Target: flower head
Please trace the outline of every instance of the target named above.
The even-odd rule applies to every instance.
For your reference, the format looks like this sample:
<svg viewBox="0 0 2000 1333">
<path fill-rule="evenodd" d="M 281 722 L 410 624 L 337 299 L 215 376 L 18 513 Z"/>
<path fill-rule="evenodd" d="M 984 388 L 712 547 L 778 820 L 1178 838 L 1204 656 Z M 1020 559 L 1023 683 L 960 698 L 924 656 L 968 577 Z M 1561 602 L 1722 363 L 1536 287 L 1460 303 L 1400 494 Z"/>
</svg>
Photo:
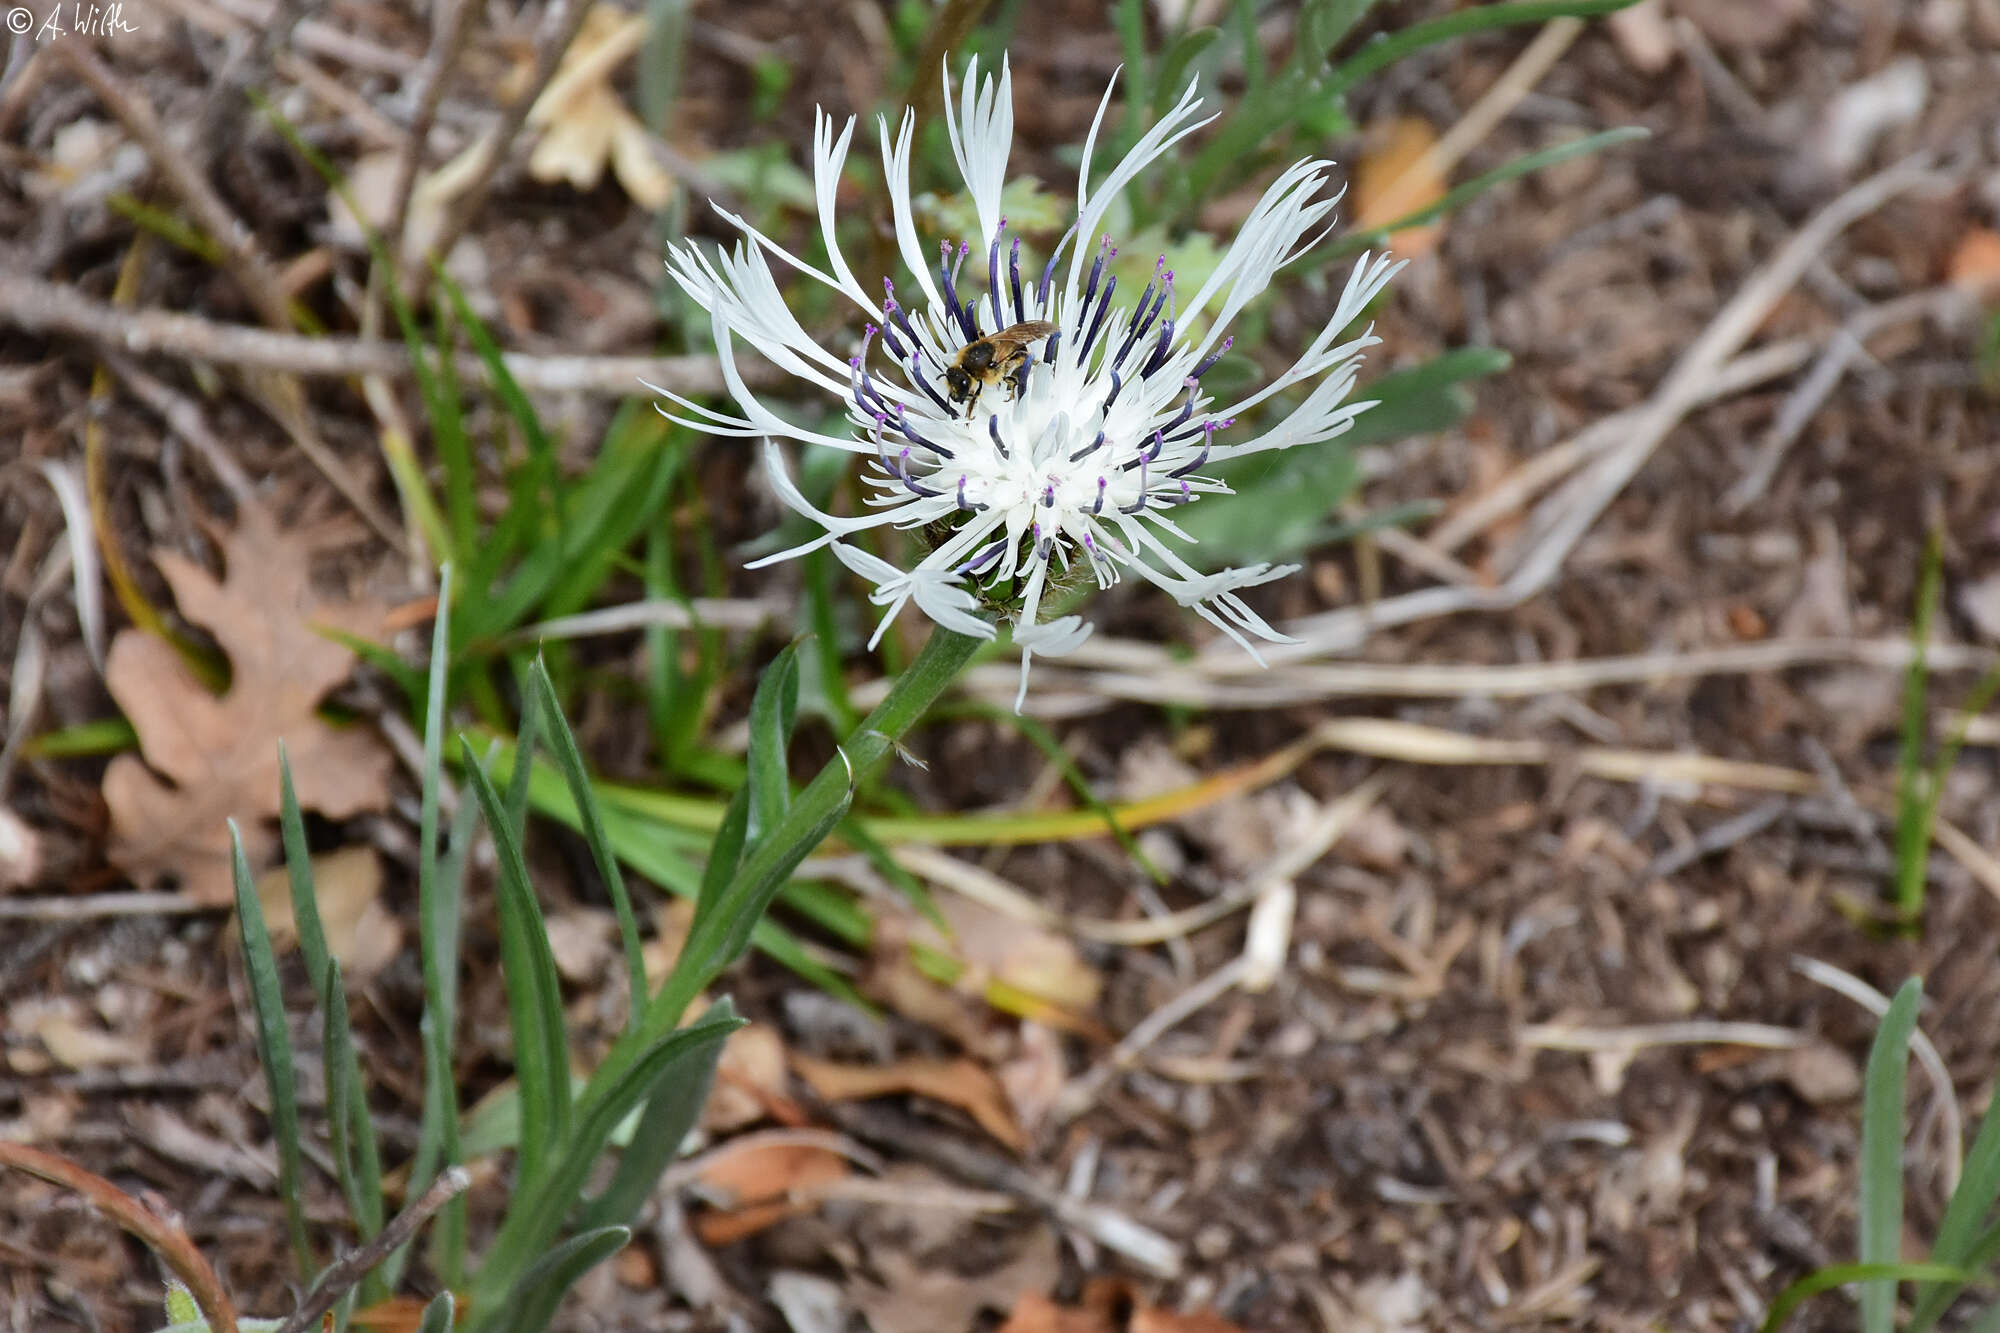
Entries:
<svg viewBox="0 0 2000 1333">
<path fill-rule="evenodd" d="M 741 416 L 714 411 L 667 392 L 688 415 L 674 418 L 713 434 L 766 438 L 767 460 L 779 498 L 825 530 L 814 540 L 755 562 L 762 565 L 825 547 L 876 586 L 871 600 L 885 608 L 883 627 L 909 602 L 942 627 L 990 639 L 976 588 L 1013 617 L 1025 684 L 1031 656 L 1069 653 L 1091 632 L 1078 615 L 1041 621 L 1042 604 L 1057 582 L 1085 576 L 1106 587 L 1128 573 L 1160 587 L 1253 653 L 1251 639 L 1287 641 L 1237 595 L 1297 569 L 1266 564 L 1203 574 L 1165 540 L 1190 540 L 1172 519 L 1174 509 L 1229 489 L 1204 470 L 1230 457 L 1327 441 L 1372 403 L 1346 401 L 1371 333 L 1339 340 L 1400 266 L 1383 255 L 1358 261 L 1324 330 L 1271 384 L 1233 403 L 1217 403 L 1201 382 L 1231 346 L 1227 327 L 1283 267 L 1313 247 L 1339 198 L 1328 192 L 1330 162 L 1312 160 L 1289 167 L 1266 190 L 1211 274 L 1188 293 L 1162 258 L 1135 301 L 1119 297 L 1114 238 L 1100 233 L 1111 205 L 1138 174 L 1203 124 L 1193 85 L 1093 189 L 1092 156 L 1112 90 L 1107 89 L 1084 147 L 1073 226 L 1037 266 L 999 213 L 1014 125 L 1010 77 L 1004 62 L 997 80 L 967 70 L 955 110 L 946 73 L 947 129 L 981 229 L 979 238 L 940 238 L 933 261 L 919 237 L 909 189 L 914 116 L 879 131 L 905 285 L 887 279 L 879 297 L 863 289 L 840 252 L 835 233 L 835 192 L 856 125 L 816 115 L 814 175 L 827 268 L 796 258 L 743 219 L 722 213 L 746 238 L 714 260 L 687 244 L 671 250 L 670 271 L 693 300 L 710 310 L 717 355 Z M 736 337 L 791 374 L 843 399 L 851 434 L 813 432 L 778 417 L 747 388 L 733 360 Z M 820 512 L 791 482 L 775 442 L 779 437 L 864 455 L 868 513 L 849 517 Z M 787 308 L 767 255 L 834 289 L 866 313 L 858 345 L 844 358 L 815 343 Z M 966 345 L 1029 322 L 1055 326 L 1021 342 L 1022 359 L 982 385 L 947 376 Z M 907 572 L 847 542 L 854 534 L 886 525 L 925 530 L 928 552 Z M 1309 385 L 1290 415 L 1244 440 L 1235 428 L 1275 393 Z"/>
</svg>

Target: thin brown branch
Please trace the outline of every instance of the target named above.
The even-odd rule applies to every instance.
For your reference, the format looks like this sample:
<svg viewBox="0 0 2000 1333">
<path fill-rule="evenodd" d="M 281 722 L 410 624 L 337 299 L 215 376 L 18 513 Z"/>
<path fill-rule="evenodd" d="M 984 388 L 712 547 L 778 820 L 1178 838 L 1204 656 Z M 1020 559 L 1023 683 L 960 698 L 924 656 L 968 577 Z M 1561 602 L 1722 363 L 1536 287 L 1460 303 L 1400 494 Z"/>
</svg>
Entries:
<svg viewBox="0 0 2000 1333">
<path fill-rule="evenodd" d="M 448 257 L 491 191 L 498 168 L 506 158 L 527 117 L 555 75 L 591 7 L 591 0 L 565 0 L 545 16 L 537 42 L 537 62 L 531 83 L 521 96 L 508 106 L 496 131 L 485 141 L 487 147 L 474 180 L 457 199 L 440 230 L 434 251 L 441 262 Z M 404 275 L 404 290 L 412 294 L 412 303 L 417 303 L 427 286 L 428 271 L 418 266 Z"/>
<path fill-rule="evenodd" d="M 470 1186 L 471 1176 L 461 1165 L 446 1169 L 421 1197 L 388 1222 L 377 1235 L 335 1260 L 322 1272 L 297 1309 L 279 1326 L 278 1333 L 305 1333 L 317 1327 L 322 1316 L 363 1277 L 414 1236 L 417 1230 L 447 1203 Z"/>
<path fill-rule="evenodd" d="M 75 288 L 0 269 L 0 324 L 31 333 L 71 335 L 136 356 L 160 355 L 250 370 L 280 370 L 304 377 L 408 376 L 411 372 L 408 349 L 391 340 L 303 336 L 214 321 L 158 309 L 123 310 L 89 298 Z M 528 392 L 647 396 L 641 379 L 686 395 L 717 395 L 727 390 L 715 358 L 698 356 L 542 356 L 509 352 L 503 358 L 510 374 Z M 760 362 L 744 362 L 738 369 L 750 387 L 771 387 L 783 378 L 776 368 Z M 457 372 L 466 384 L 490 386 L 490 377 L 477 355 L 465 351 L 458 357 Z"/>
<path fill-rule="evenodd" d="M 83 1195 L 104 1216 L 152 1248 L 187 1288 L 214 1333 L 237 1333 L 239 1327 L 234 1307 L 216 1274 L 178 1222 L 157 1215 L 138 1200 L 109 1181 L 61 1157 L 23 1144 L 0 1141 L 0 1166 L 10 1166 Z"/>
<path fill-rule="evenodd" d="M 172 191 L 190 211 L 197 225 L 222 247 L 225 265 L 268 326 L 280 330 L 290 328 L 290 312 L 281 277 L 262 254 L 250 232 L 213 190 L 193 164 L 168 139 L 151 104 L 127 88 L 86 42 L 53 42 L 49 49 L 92 89 L 100 101 L 139 142 Z"/>
<path fill-rule="evenodd" d="M 384 238 L 391 265 L 400 266 L 403 261 L 411 202 L 436 113 L 472 29 L 473 22 L 483 7 L 482 0 L 452 0 L 446 5 L 423 68 L 416 110 L 398 163 Z M 376 273 L 370 283 L 361 328 L 371 334 L 379 330 L 383 282 L 393 274 Z"/>
</svg>

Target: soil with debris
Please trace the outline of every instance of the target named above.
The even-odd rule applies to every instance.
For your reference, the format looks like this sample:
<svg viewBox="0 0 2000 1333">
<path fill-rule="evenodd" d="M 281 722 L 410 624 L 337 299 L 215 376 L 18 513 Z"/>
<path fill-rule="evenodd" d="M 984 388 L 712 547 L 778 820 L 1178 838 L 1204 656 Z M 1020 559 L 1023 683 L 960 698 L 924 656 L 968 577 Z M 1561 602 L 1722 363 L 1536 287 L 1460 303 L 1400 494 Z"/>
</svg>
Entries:
<svg viewBox="0 0 2000 1333">
<path fill-rule="evenodd" d="M 1110 1071 L 1111 1042 L 1243 955 L 1241 916 L 1153 947 L 1083 942 L 1059 961 L 1100 988 L 1096 1033 L 1059 1033 L 966 1006 L 868 1019 L 759 959 L 732 986 L 762 1033 L 706 1122 L 711 1143 L 787 1128 L 836 1132 L 864 1161 L 794 1145 L 759 1169 L 826 1199 L 739 1239 L 717 1183 L 663 1204 L 632 1247 L 585 1279 L 567 1328 L 936 1330 L 1062 1328 L 1020 1297 L 1076 1302 L 1090 1278 L 1129 1277 L 1128 1303 L 1213 1313 L 1244 1329 L 1753 1328 L 1787 1282 L 1853 1254 L 1859 1074 L 1875 1019 L 1814 971 L 1831 965 L 1885 992 L 1920 974 L 1949 1089 L 1912 1072 L 1908 1234 L 1932 1235 L 1948 1181 L 1950 1112 L 1976 1123 L 2000 1068 L 1995 732 L 1974 731 L 1941 801 L 1961 839 L 1933 856 L 1921 939 L 1884 929 L 1903 677 L 1892 649 L 1907 634 L 1928 532 L 1942 533 L 1941 644 L 2000 639 L 2000 409 L 1982 375 L 1968 289 L 2000 272 L 2000 145 L 1990 92 L 2000 52 L 2000 3 L 1650 0 L 1586 31 L 1465 163 L 1460 179 L 1585 129 L 1640 124 L 1654 137 L 1502 186 L 1459 213 L 1390 291 L 1375 371 L 1473 343 L 1513 354 L 1461 429 L 1400 444 L 1370 461 L 1367 508 L 1440 499 L 1439 525 L 1596 421 L 1646 404 L 1722 308 L 1846 188 L 1917 151 L 1932 154 L 1937 187 L 1900 192 L 1831 239 L 1757 327 L 1749 346 L 1805 338 L 1804 362 L 1688 409 L 1539 594 L 1517 606 L 1377 629 L 1355 655 L 1366 663 L 1498 666 L 1659 655 L 1621 683 L 1513 694 L 1476 679 L 1440 698 L 1351 697 L 1189 717 L 1122 702 L 1055 725 L 1101 796 L 1136 799 L 1267 757 L 1334 718 L 1371 717 L 1543 748 L 1538 762 L 1426 765 L 1330 742 L 1281 780 L 1141 835 L 1171 882 L 1155 890 L 1109 840 L 992 851 L 970 859 L 1062 914 L 1124 920 L 1226 895 L 1374 774 L 1384 785 L 1336 848 L 1300 875 L 1288 956 L 1266 990 L 1225 989 Z M 220 914 L 158 911 L 111 919 L 0 918 L 0 1136 L 56 1150 L 179 1216 L 247 1313 L 289 1310 L 294 1286 L 238 955 Z M 89 346 L 0 321 L 0 673 L 17 692 L 32 637 L 42 731 L 115 715 L 48 552 L 65 520 L 38 467 L 77 458 L 93 422 L 111 453 L 108 521 L 150 600 L 171 602 L 144 549 L 212 557 L 211 483 L 157 416 L 123 393 L 93 404 Z M 635 354 L 650 344 L 657 234 L 615 183 L 581 195 L 507 174 L 476 222 L 478 298 L 520 349 Z M 777 134 L 808 162 L 812 107 L 868 109 L 890 78 L 883 13 L 767 3 L 699 8 L 677 140 L 689 153 Z M 145 156 L 128 146 L 83 198 L 47 172 L 101 107 L 54 61 L 0 97 L 0 266 L 109 296 L 131 229 L 102 199 L 145 186 Z M 156 1326 L 162 1272 L 141 1248 L 60 1189 L 12 1174 L 0 1194 L 0 1329 Z M 411 872 L 415 798 L 401 776 L 388 797 L 315 835 L 372 851 L 360 936 L 384 942 L 352 1001 L 393 1162 L 414 1147 L 420 1054 Z M 0 774 L 0 903 L 120 888 L 108 863 L 103 761 L 31 758 Z M 1012 53 L 1021 132 L 1057 182 L 1121 50 L 1096 4 L 1049 0 L 1024 15 Z M 1259 604 L 1289 619 L 1460 579 L 1495 580 L 1548 516 L 1516 502 L 1424 568 L 1394 539 L 1329 550 Z M 539 868 L 580 1044 L 591 1054 L 617 1029 L 615 942 L 581 848 L 538 827 Z M 1009 727 L 960 719 L 921 732 L 907 784 L 927 809 L 1013 806 L 1047 787 L 1043 754 Z M 208 170 L 274 255 L 321 253 L 326 190 L 270 133 L 215 140 Z M 1532 40 L 1508 31 L 1411 58 L 1359 91 L 1356 119 L 1453 125 Z M 100 48 L 169 121 L 205 114 L 223 56 L 162 11 Z M 293 519 L 353 513 L 265 417 L 225 391 L 203 405 L 234 460 Z M 396 89 L 427 35 L 390 5 L 319 6 L 321 21 L 394 55 L 381 71 L 320 51 L 320 73 L 401 121 Z M 505 1009 L 486 915 L 466 938 L 467 1102 L 506 1078 Z M 328 445 L 389 513 L 395 498 L 359 395 L 328 385 L 308 405 Z M 156 252 L 143 303 L 254 324 L 220 269 Z M 1605 754 L 1628 749 L 1783 767 L 1816 790 L 1708 776 L 1628 782 Z M 701 477 L 726 531 L 749 537 L 768 521 L 737 451 L 714 444 Z M 604 771 L 646 778 L 625 704 L 596 700 L 577 722 Z M 1175 642 L 1191 624 L 1129 586 L 1096 603 L 1104 633 Z M 360 524 L 333 565 L 347 593 L 410 583 Z M 932 1093 L 852 1101 L 821 1084 L 811 1061 L 882 1068 Z M 572 398 L 549 417 L 575 448 L 602 435 L 607 401 Z M 1932 710 L 1942 731 L 1974 674 L 1942 648 Z M 771 59 L 793 72 L 767 127 L 742 115 Z M 1811 1303 L 1792 1327 L 1851 1327 L 1853 1307 L 1837 1294 Z M 1858 336 L 1846 371 L 1814 401 L 1812 360 Z M 1135 1228 L 1172 1243 L 1178 1275 L 1147 1271 Z M 1691 655 L 1773 645 L 1762 665 L 1706 669 Z M 197 399 L 209 388 L 169 358 L 147 371 Z M 471 1196 L 486 1226 L 504 1192 L 489 1164 Z M 1449 4 L 1381 4 L 1369 21 L 1406 23 Z M 314 1219 L 342 1218 L 337 1192 L 315 1173 Z M 632 673 L 631 645 L 590 650 L 607 672 Z M 332 150 L 350 159 L 369 132 L 358 110 Z M 492 87 L 498 48 L 480 46 L 470 84 Z M 1087 1328 L 1184 1327 L 1118 1312 Z M 366 683 L 341 699 L 364 714 L 389 693 Z M 251 7 L 179 0 L 166 9 L 213 16 Z M 319 1115 L 317 1060 L 301 1060 L 308 1109 Z M 449 128 L 487 101 L 447 98 Z"/>
</svg>

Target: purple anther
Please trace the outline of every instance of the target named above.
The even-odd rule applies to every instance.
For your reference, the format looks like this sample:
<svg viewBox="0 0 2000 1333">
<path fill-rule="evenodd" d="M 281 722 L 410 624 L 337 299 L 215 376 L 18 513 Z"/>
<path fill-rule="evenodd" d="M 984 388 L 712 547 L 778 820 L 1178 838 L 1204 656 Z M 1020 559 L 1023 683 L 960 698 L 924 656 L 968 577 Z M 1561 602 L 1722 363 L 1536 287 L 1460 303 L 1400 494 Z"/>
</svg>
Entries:
<svg viewBox="0 0 2000 1333">
<path fill-rule="evenodd" d="M 1077 224 L 1073 222 L 1052 250 L 1048 259 L 1038 287 L 1038 302 L 1045 312 L 1048 308 L 1052 279 L 1057 260 L 1064 246 L 1075 236 Z"/>
<path fill-rule="evenodd" d="M 1043 537 L 1038 542 L 1036 554 L 1037 559 L 1045 563 L 1049 560 L 1050 555 L 1053 545 L 1053 537 Z"/>
<path fill-rule="evenodd" d="M 1103 510 L 1108 482 L 1106 477 L 1100 475 L 1098 479 L 1097 494 L 1091 511 L 1093 515 L 1100 514 Z"/>
<path fill-rule="evenodd" d="M 958 481 L 957 488 L 957 502 L 960 510 L 973 511 L 985 509 L 985 505 L 976 505 L 968 500 L 966 492 L 968 478 L 962 474 Z"/>
<path fill-rule="evenodd" d="M 1124 382 L 1117 369 L 1111 369 L 1110 375 L 1112 382 L 1112 388 L 1102 404 L 1103 410 L 1108 411 L 1115 402 L 1121 390 Z"/>
<path fill-rule="evenodd" d="M 1102 300 L 1097 303 L 1090 326 L 1079 352 L 1078 365 L 1090 354 L 1110 309 L 1111 302 L 1118 280 L 1114 273 L 1109 279 L 1105 286 Z"/>
<path fill-rule="evenodd" d="M 1010 453 L 1002 439 L 997 413 L 988 417 L 989 434 L 993 446 L 1002 459 L 1010 458 Z"/>
<path fill-rule="evenodd" d="M 1057 489 L 1052 481 L 1046 487 L 1042 503 L 1045 508 L 1054 508 Z"/>
<path fill-rule="evenodd" d="M 1073 463 L 1078 462 L 1087 457 L 1103 446 L 1106 438 L 1105 433 L 1100 430 L 1091 444 L 1071 455 L 1069 461 Z"/>
<path fill-rule="evenodd" d="M 1006 548 L 1007 542 L 1003 539 L 994 542 L 957 567 L 954 572 L 958 574 L 978 574 L 986 566 L 994 563 Z"/>
<path fill-rule="evenodd" d="M 920 387 L 943 414 L 948 417 L 955 415 L 955 411 L 937 391 L 923 373 L 917 356 L 913 353 L 910 358 L 908 367 L 911 382 Z"/>
<path fill-rule="evenodd" d="M 895 470 L 898 477 L 906 487 L 915 494 L 925 497 L 937 497 L 941 492 L 928 488 L 916 480 L 909 472 L 910 449 L 906 446 L 898 456 Z"/>
<path fill-rule="evenodd" d="M 1000 241 L 1006 230 L 1005 221 L 1003 217 L 989 246 L 989 289 L 996 325 L 1005 325 L 1007 321 L 1004 312 L 1002 279 L 999 261 Z"/>
<path fill-rule="evenodd" d="M 1009 263 L 1009 275 L 1014 307 L 1014 322 L 1025 321 L 1025 308 L 1020 271 L 1021 238 L 1017 235 L 1012 242 Z"/>
<path fill-rule="evenodd" d="M 1206 463 L 1211 451 L 1206 442 L 1203 448 L 1198 456 L 1188 463 L 1172 471 L 1169 475 L 1175 478 L 1183 478 L 1197 470 Z"/>
<path fill-rule="evenodd" d="M 1217 364 L 1229 350 L 1233 343 L 1233 335 L 1224 339 L 1220 348 L 1199 363 L 1191 372 L 1192 377 L 1198 379 Z"/>
</svg>

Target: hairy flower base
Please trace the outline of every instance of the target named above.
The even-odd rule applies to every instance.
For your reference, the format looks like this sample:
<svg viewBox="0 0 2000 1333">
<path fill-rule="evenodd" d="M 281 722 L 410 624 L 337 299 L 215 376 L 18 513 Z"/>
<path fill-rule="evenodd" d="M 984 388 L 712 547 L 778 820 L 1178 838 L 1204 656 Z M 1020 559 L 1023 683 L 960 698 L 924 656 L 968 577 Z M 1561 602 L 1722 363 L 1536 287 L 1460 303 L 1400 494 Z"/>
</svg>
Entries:
<svg viewBox="0 0 2000 1333">
<path fill-rule="evenodd" d="M 1110 236 L 1089 244 L 1117 195 L 1141 170 L 1198 127 L 1193 86 L 1092 192 L 1091 155 L 1111 93 L 1108 88 L 1085 146 L 1075 222 L 1035 273 L 998 210 L 1012 135 L 1011 81 L 1004 65 L 997 81 L 968 70 L 955 114 L 946 97 L 951 142 L 982 227 L 984 282 L 966 282 L 971 243 L 943 241 L 934 273 L 922 257 L 908 188 L 913 122 L 907 112 L 893 142 L 885 119 L 880 132 L 900 254 L 921 300 L 905 305 L 892 281 L 878 302 L 861 290 L 835 241 L 834 195 L 855 125 L 817 119 L 815 178 L 828 270 L 796 258 L 744 221 L 724 213 L 748 239 L 715 259 L 688 245 L 674 248 L 669 264 L 679 284 L 710 311 L 718 357 L 741 417 L 714 411 L 667 393 L 689 415 L 673 418 L 713 434 L 767 438 L 767 460 L 779 498 L 823 527 L 820 538 L 756 562 L 759 566 L 825 547 L 873 584 L 885 626 L 906 603 L 956 632 L 992 638 L 980 600 L 1010 597 L 1025 686 L 1031 656 L 1069 653 L 1091 632 L 1077 615 L 1041 622 L 1042 603 L 1056 583 L 1089 577 L 1104 588 L 1128 572 L 1157 585 L 1254 653 L 1251 638 L 1285 641 L 1236 594 L 1294 571 L 1266 564 L 1203 574 L 1169 544 L 1192 541 L 1170 516 L 1175 508 L 1229 489 L 1204 469 L 1227 458 L 1330 440 L 1372 403 L 1346 403 L 1369 333 L 1338 342 L 1401 265 L 1383 256 L 1361 258 L 1324 329 L 1290 369 L 1255 394 L 1219 405 L 1200 383 L 1232 345 L 1225 329 L 1280 269 L 1309 250 L 1338 199 L 1326 195 L 1329 162 L 1297 163 L 1270 185 L 1209 278 L 1184 299 L 1163 257 L 1135 302 L 1120 304 Z M 794 375 L 844 399 L 851 437 L 806 431 L 779 418 L 747 389 L 733 361 L 736 337 Z M 808 337 L 782 299 L 767 253 L 835 289 L 869 316 L 857 349 L 843 361 Z M 863 453 L 867 515 L 828 515 L 810 504 L 787 476 L 776 438 Z M 1030 320 L 1056 326 L 1047 338 L 1028 341 L 1024 366 L 979 393 L 969 409 L 948 396 L 946 373 L 963 345 Z M 920 529 L 934 538 L 916 567 L 904 572 L 844 539 L 883 525 Z M 1311 386 L 1286 419 L 1244 441 L 1229 438 L 1233 426 L 1282 390 Z"/>
</svg>

